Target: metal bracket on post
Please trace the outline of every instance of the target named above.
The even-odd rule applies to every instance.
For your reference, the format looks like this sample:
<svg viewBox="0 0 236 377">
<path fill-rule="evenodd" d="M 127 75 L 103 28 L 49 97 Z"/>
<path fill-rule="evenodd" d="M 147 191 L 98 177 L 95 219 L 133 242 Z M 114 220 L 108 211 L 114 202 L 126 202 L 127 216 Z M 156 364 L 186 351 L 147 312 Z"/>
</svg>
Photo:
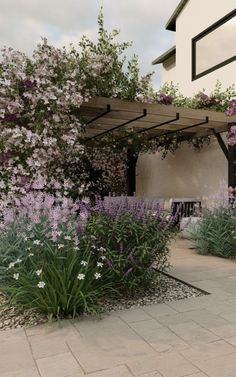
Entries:
<svg viewBox="0 0 236 377">
<path fill-rule="evenodd" d="M 111 112 L 111 107 L 108 103 L 107 107 L 106 111 L 105 111 L 98 115 L 94 118 L 90 120 L 86 123 L 86 126 L 98 119 Z"/>
<path fill-rule="evenodd" d="M 213 127 L 212 131 L 218 142 L 220 147 L 225 155 L 225 157 L 226 157 L 228 161 L 229 159 L 229 154 L 228 149 L 221 135 L 219 134 L 221 133 L 217 133 Z"/>
<path fill-rule="evenodd" d="M 236 149 L 236 145 L 230 146 L 229 144 L 228 155 L 228 186 L 234 188 L 236 187 Z M 230 131 L 230 129 L 232 125 L 230 122 L 228 125 Z"/>
</svg>

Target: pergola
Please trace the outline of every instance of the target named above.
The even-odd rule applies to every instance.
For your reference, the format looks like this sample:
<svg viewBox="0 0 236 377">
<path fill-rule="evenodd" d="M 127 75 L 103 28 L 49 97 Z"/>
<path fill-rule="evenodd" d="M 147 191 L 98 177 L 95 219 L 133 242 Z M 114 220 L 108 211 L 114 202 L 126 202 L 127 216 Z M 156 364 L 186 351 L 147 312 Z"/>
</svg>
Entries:
<svg viewBox="0 0 236 377">
<path fill-rule="evenodd" d="M 134 135 L 144 133 L 148 139 L 162 139 L 166 136 L 170 137 L 174 136 L 179 137 L 183 141 L 202 136 L 213 135 L 215 136 L 225 156 L 228 160 L 229 171 L 228 178 L 229 186 L 236 187 L 236 147 L 227 147 L 224 142 L 221 133 L 228 131 L 232 123 L 236 121 L 236 116 L 230 117 L 221 112 L 177 107 L 170 105 L 153 104 L 122 100 L 113 98 L 96 97 L 86 102 L 81 106 L 80 113 L 85 122 L 85 132 L 84 134 L 85 142 L 89 142 L 93 140 L 98 140 L 111 132 L 116 140 L 124 139 Z M 137 160 L 137 156 L 132 155 L 132 152 L 128 149 L 127 153 L 128 173 L 128 194 L 131 195 L 135 192 L 135 169 Z"/>
</svg>

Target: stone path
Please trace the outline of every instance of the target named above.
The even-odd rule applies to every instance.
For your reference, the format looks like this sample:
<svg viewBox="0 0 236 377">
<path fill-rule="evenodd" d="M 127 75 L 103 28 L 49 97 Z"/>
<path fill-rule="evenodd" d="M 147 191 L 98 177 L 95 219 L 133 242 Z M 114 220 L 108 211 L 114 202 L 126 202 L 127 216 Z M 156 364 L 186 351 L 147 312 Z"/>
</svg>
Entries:
<svg viewBox="0 0 236 377">
<path fill-rule="evenodd" d="M 190 243 L 179 239 L 172 247 L 171 257 L 172 269 L 171 274 L 179 278 L 208 291 L 211 295 L 204 296 L 117 312 L 101 320 L 64 321 L 58 324 L 44 325 L 26 329 L 9 330 L 0 332 L 0 377 L 79 377 L 87 375 L 91 377 L 207 377 L 236 377 L 236 263 L 218 258 L 198 255 L 195 251 L 189 249 Z"/>
</svg>

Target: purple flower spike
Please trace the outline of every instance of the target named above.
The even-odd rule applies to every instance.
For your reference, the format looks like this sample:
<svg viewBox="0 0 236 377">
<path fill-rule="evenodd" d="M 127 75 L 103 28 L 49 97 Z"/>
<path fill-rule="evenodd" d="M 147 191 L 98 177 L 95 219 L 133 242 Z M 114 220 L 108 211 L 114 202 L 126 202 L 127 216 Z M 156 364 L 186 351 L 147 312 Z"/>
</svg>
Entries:
<svg viewBox="0 0 236 377">
<path fill-rule="evenodd" d="M 125 272 L 124 276 L 126 277 L 132 272 L 133 268 L 132 267 L 130 268 Z"/>
</svg>

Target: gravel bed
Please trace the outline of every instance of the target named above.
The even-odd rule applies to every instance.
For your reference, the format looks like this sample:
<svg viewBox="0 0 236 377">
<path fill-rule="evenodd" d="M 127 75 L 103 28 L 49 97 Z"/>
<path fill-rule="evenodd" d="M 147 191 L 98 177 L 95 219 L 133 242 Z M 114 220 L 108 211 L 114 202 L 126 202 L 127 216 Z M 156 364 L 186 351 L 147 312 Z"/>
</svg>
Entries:
<svg viewBox="0 0 236 377">
<path fill-rule="evenodd" d="M 41 314 L 40 314 L 33 310 L 24 310 L 24 311 L 17 308 L 9 305 L 4 295 L 0 292 L 0 330 L 14 329 L 15 328 L 26 326 L 32 326 L 44 323 L 48 321 L 47 317 Z"/>
<path fill-rule="evenodd" d="M 142 293 L 136 295 L 132 295 L 132 297 L 125 297 L 119 298 L 115 300 L 106 300 L 104 303 L 105 309 L 108 311 L 112 311 L 133 308 L 148 305 L 184 299 L 192 297 L 197 297 L 206 295 L 201 291 L 164 274 L 161 274 L 159 282 L 148 290 Z"/>
<path fill-rule="evenodd" d="M 150 289 L 136 295 L 132 295 L 132 297 L 124 297 L 113 300 L 103 300 L 104 312 L 110 312 L 116 310 L 126 309 L 165 302 L 175 300 L 179 300 L 191 297 L 198 297 L 204 295 L 204 293 L 196 288 L 191 287 L 171 277 L 161 274 L 159 282 Z M 27 326 L 32 326 L 44 323 L 48 321 L 47 317 L 32 310 L 25 310 L 23 311 L 8 304 L 4 295 L 0 293 L 0 330 L 4 330 Z"/>
</svg>

